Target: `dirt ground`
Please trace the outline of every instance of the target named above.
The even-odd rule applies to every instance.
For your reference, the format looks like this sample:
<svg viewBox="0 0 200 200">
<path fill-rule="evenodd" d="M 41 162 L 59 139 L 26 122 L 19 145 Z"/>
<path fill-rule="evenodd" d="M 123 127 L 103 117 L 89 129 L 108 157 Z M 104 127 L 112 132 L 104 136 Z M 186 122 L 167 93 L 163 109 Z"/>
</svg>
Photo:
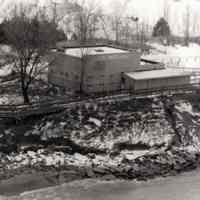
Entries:
<svg viewBox="0 0 200 200">
<path fill-rule="evenodd" d="M 0 194 L 13 195 L 29 190 L 37 189 L 75 180 L 79 180 L 85 178 L 104 178 L 109 180 L 114 178 L 131 179 L 139 178 L 143 180 L 157 176 L 165 176 L 179 173 L 181 171 L 194 169 L 199 162 L 199 155 L 189 153 L 184 151 L 181 154 L 177 149 L 175 152 L 167 150 L 172 140 L 175 133 L 180 133 L 185 146 L 195 144 L 198 148 L 199 142 L 199 129 L 200 131 L 198 96 L 194 96 L 185 100 L 175 99 L 173 110 L 166 111 L 166 106 L 161 98 L 151 98 L 135 99 L 120 101 L 106 101 L 99 104 L 98 102 L 90 102 L 80 106 L 75 106 L 59 113 L 46 116 L 32 117 L 16 122 L 2 120 L 0 126 L 0 146 L 3 153 L 0 153 Z M 15 79 L 2 85 L 0 92 L 0 96 L 8 98 L 20 95 L 19 86 Z M 37 83 L 41 90 L 33 89 L 31 95 L 46 97 L 54 97 L 56 91 L 40 83 Z M 67 169 L 62 169 L 63 166 L 68 166 L 71 161 L 75 167 L 79 167 L 82 165 L 86 167 L 83 171 L 75 168 Z M 56 167 L 62 163 L 64 165 L 60 168 Z M 40 149 L 45 152 L 38 153 Z M 25 151 L 23 147 L 28 147 Z M 34 168 L 35 164 L 38 168 Z"/>
</svg>

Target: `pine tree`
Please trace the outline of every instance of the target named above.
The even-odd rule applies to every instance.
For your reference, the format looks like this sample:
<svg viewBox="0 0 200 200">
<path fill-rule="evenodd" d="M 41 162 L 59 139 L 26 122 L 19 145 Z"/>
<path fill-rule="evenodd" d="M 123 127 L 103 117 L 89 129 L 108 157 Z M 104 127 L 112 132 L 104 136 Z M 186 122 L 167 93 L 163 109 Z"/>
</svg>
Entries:
<svg viewBox="0 0 200 200">
<path fill-rule="evenodd" d="M 7 43 L 7 39 L 6 34 L 4 29 L 6 25 L 6 20 L 4 20 L 0 25 L 0 43 Z"/>
<path fill-rule="evenodd" d="M 169 37 L 171 33 L 169 25 L 167 21 L 162 17 L 163 18 L 160 18 L 156 24 L 153 29 L 153 37 Z"/>
</svg>

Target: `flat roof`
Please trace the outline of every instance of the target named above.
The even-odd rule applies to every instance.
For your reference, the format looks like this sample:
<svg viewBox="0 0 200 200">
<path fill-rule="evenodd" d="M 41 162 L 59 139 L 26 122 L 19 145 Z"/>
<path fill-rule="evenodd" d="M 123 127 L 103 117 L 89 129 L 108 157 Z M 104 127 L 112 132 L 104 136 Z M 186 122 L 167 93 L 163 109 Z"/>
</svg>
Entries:
<svg viewBox="0 0 200 200">
<path fill-rule="evenodd" d="M 159 70 L 155 70 L 139 72 L 135 72 L 125 73 L 127 76 L 135 80 L 140 80 L 157 79 L 165 78 L 178 77 L 189 76 L 192 74 L 189 72 L 185 72 L 182 70 L 175 69 L 177 70 L 171 69 L 163 69 Z"/>
<path fill-rule="evenodd" d="M 80 48 L 81 47 L 77 48 L 66 48 L 65 50 L 65 54 L 81 58 L 83 54 L 84 55 L 99 55 L 110 54 L 114 54 L 129 53 L 129 51 L 128 50 L 124 50 L 117 48 L 110 47 L 106 46 L 97 46 L 95 47 L 90 47 L 84 48 L 86 47 Z"/>
</svg>

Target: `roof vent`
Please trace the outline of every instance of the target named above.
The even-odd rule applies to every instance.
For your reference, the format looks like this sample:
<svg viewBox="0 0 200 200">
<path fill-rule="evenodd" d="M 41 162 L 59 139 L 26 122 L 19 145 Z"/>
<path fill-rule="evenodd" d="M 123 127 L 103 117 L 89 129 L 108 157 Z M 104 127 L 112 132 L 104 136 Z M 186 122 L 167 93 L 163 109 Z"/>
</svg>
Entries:
<svg viewBox="0 0 200 200">
<path fill-rule="evenodd" d="M 101 53 L 99 52 L 104 52 L 104 50 L 102 49 L 95 49 L 95 51 Z"/>
</svg>

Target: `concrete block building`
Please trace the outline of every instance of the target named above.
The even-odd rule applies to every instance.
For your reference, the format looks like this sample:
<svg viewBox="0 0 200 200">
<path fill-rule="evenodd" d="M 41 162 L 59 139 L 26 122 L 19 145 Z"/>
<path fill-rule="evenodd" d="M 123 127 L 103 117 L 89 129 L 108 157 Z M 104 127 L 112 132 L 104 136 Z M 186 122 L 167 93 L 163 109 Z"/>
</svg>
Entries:
<svg viewBox="0 0 200 200">
<path fill-rule="evenodd" d="M 104 45 L 97 45 L 99 46 L 69 47 L 65 48 L 60 51 L 55 49 L 52 53 L 53 61 L 49 66 L 48 79 L 53 84 L 64 87 L 67 90 L 75 92 L 80 90 L 80 85 L 82 85 L 82 90 L 86 93 L 106 92 L 115 91 L 122 89 L 139 90 L 154 88 L 189 84 L 190 74 L 183 73 L 179 71 L 173 72 L 169 71 L 165 71 L 164 66 L 157 64 L 151 65 L 143 63 L 141 64 L 140 58 L 141 56 L 139 52 L 135 51 L 131 51 Z"/>
<path fill-rule="evenodd" d="M 54 57 L 55 57 L 49 68 L 48 78 L 50 82 L 60 86 L 64 86 L 66 89 L 71 90 L 78 91 L 80 87 L 81 81 L 81 73 L 84 67 L 83 80 L 83 89 L 85 93 L 95 92 L 114 91 L 120 89 L 121 79 L 121 74 L 127 72 L 131 72 L 136 70 L 139 68 L 140 58 L 140 53 L 133 51 L 129 51 L 121 49 L 111 47 L 107 46 L 97 46 L 93 47 L 88 47 L 80 48 L 82 47 L 74 48 L 67 48 L 62 52 L 57 51 L 53 52 Z M 83 56 L 84 58 L 84 64 L 83 61 Z"/>
</svg>

